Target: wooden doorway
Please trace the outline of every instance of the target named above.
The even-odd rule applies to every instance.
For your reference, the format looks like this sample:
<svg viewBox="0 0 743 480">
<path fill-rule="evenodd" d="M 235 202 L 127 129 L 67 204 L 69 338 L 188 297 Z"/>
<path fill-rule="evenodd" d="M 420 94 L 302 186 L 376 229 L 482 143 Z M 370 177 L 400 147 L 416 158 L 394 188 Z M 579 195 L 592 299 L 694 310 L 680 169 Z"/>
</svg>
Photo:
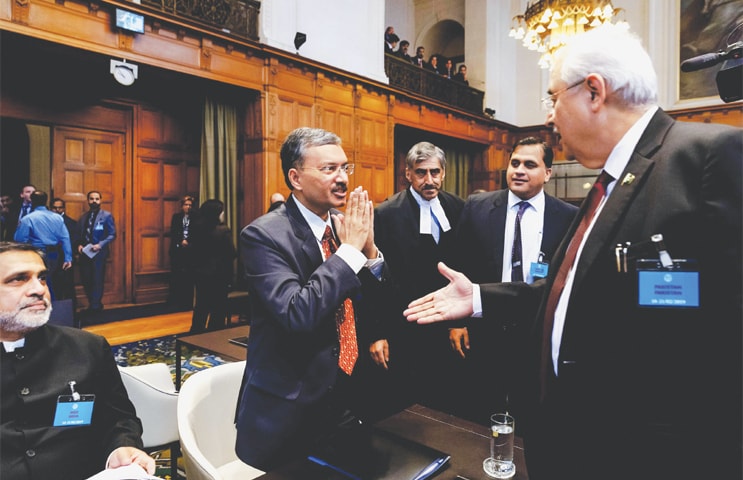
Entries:
<svg viewBox="0 0 743 480">
<path fill-rule="evenodd" d="M 117 237 L 110 245 L 110 252 L 105 276 L 103 301 L 104 305 L 129 303 L 131 298 L 131 282 L 127 282 L 125 228 L 128 223 L 125 205 L 125 134 L 85 128 L 63 127 L 55 127 L 53 135 L 52 186 L 55 196 L 62 198 L 66 201 L 68 215 L 77 220 L 88 210 L 87 193 L 92 190 L 100 191 L 102 198 L 102 209 L 110 211 L 113 215 L 116 227 Z M 87 299 L 80 288 L 77 294 L 79 307 L 87 307 Z"/>
</svg>

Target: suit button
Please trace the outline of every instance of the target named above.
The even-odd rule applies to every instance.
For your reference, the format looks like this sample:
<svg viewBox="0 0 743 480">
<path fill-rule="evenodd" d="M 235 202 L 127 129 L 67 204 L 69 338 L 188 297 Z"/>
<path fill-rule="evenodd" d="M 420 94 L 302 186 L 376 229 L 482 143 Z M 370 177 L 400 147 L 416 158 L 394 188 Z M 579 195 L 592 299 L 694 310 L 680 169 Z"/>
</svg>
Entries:
<svg viewBox="0 0 743 480">
<path fill-rule="evenodd" d="M 20 394 L 24 396 L 28 395 L 30 394 L 30 390 L 28 387 L 24 387 L 20 390 Z"/>
<path fill-rule="evenodd" d="M 25 355 L 22 353 L 18 352 L 17 354 L 16 352 L 16 359 L 19 360 L 23 360 L 25 359 Z"/>
<path fill-rule="evenodd" d="M 26 450 L 25 455 L 30 458 L 32 458 L 36 456 L 36 454 L 35 450 L 31 449 L 27 449 L 29 450 Z"/>
</svg>

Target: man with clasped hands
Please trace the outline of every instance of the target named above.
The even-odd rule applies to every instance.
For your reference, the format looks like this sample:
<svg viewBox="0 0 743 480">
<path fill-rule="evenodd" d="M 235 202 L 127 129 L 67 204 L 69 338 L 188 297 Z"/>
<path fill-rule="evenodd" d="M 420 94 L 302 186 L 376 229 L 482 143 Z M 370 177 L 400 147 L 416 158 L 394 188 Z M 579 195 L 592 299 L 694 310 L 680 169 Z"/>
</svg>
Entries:
<svg viewBox="0 0 743 480">
<path fill-rule="evenodd" d="M 299 128 L 290 133 L 281 148 L 282 169 L 291 194 L 284 204 L 257 219 L 241 231 L 240 250 L 254 308 L 248 347 L 249 352 L 238 405 L 236 453 L 243 461 L 261 470 L 270 470 L 295 458 L 306 456 L 315 444 L 339 425 L 355 422 L 360 415 L 364 386 L 360 379 L 366 362 L 371 362 L 359 339 L 365 337 L 379 316 L 374 311 L 385 303 L 381 291 L 387 275 L 384 260 L 374 242 L 373 226 L 374 214 L 367 192 L 360 187 L 348 192 L 349 175 L 353 172 L 337 135 L 321 129 Z M 345 205 L 345 215 L 338 212 Z"/>
<path fill-rule="evenodd" d="M 656 479 L 741 478 L 741 368 L 742 280 L 741 195 L 743 131 L 724 125 L 677 122 L 657 107 L 657 78 L 650 58 L 635 35 L 607 24 L 576 37 L 557 54 L 550 73 L 547 123 L 560 135 L 565 153 L 588 168 L 602 169 L 610 175 L 607 192 L 601 199 L 572 263 L 564 259 L 590 202 L 585 202 L 553 260 L 547 280 L 532 284 L 472 284 L 465 276 L 442 265 L 440 270 L 452 283 L 412 303 L 406 313 L 409 320 L 424 323 L 479 315 L 504 321 L 515 314 L 523 322 L 533 322 L 530 363 L 524 373 L 531 381 L 532 409 L 517 420 L 524 443 L 530 479 Z M 644 286 L 642 267 L 651 263 L 659 281 Z M 551 293 L 561 272 L 567 274 L 561 294 Z M 684 294 L 667 300 L 658 293 L 670 290 Z M 668 268 L 660 263 L 662 250 L 673 260 Z M 662 297 L 655 303 L 642 300 L 647 295 Z M 650 241 L 657 234 L 663 235 L 663 244 Z M 546 310 L 557 298 L 554 316 Z M 681 279 L 699 279 L 682 285 Z"/>
</svg>

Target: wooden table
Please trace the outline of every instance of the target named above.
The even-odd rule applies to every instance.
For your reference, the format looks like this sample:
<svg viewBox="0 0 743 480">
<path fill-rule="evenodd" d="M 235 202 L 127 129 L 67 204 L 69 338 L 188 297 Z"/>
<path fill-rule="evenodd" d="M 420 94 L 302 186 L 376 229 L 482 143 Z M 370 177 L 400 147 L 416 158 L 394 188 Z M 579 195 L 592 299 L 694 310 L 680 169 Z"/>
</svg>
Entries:
<svg viewBox="0 0 743 480">
<path fill-rule="evenodd" d="M 438 480 L 489 480 L 482 467 L 483 460 L 489 456 L 489 428 L 481 425 L 419 405 L 414 405 L 377 423 L 377 427 L 442 451 L 451 455 L 448 465 L 431 478 Z M 262 475 L 259 480 L 344 480 L 348 477 L 303 459 Z M 516 473 L 512 480 L 528 480 L 522 440 L 518 436 L 515 443 L 514 458 Z"/>
<path fill-rule="evenodd" d="M 247 348 L 230 342 L 229 339 L 237 337 L 248 336 L 250 331 L 250 325 L 241 325 L 239 326 L 197 334 L 189 334 L 176 337 L 175 345 L 176 355 L 176 366 L 175 371 L 177 388 L 180 389 L 181 379 L 182 346 L 186 346 L 216 355 L 226 360 L 233 361 L 241 361 L 247 359 Z"/>
</svg>

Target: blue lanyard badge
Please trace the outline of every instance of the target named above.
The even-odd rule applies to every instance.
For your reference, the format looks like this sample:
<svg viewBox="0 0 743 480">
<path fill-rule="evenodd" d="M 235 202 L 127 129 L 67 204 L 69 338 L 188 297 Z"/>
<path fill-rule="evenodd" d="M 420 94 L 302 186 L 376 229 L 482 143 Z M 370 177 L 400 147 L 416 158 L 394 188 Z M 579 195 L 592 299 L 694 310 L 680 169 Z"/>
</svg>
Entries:
<svg viewBox="0 0 743 480">
<path fill-rule="evenodd" d="M 70 381 L 69 386 L 72 393 L 69 395 L 61 395 L 58 397 L 53 426 L 57 427 L 90 425 L 92 422 L 92 416 L 95 399 L 95 394 L 80 394 L 74 390 L 76 382 Z"/>
<path fill-rule="evenodd" d="M 549 265 L 544 259 L 544 253 L 540 251 L 537 262 L 532 262 L 530 266 L 530 272 L 531 276 L 535 279 L 542 278 L 546 278 L 548 274 L 549 269 Z"/>
<path fill-rule="evenodd" d="M 660 261 L 655 259 L 639 259 L 637 263 L 638 285 L 638 304 L 643 307 L 660 307 L 693 308 L 700 306 L 699 281 L 699 272 L 694 260 L 674 259 L 670 267 L 664 267 Z"/>
</svg>

